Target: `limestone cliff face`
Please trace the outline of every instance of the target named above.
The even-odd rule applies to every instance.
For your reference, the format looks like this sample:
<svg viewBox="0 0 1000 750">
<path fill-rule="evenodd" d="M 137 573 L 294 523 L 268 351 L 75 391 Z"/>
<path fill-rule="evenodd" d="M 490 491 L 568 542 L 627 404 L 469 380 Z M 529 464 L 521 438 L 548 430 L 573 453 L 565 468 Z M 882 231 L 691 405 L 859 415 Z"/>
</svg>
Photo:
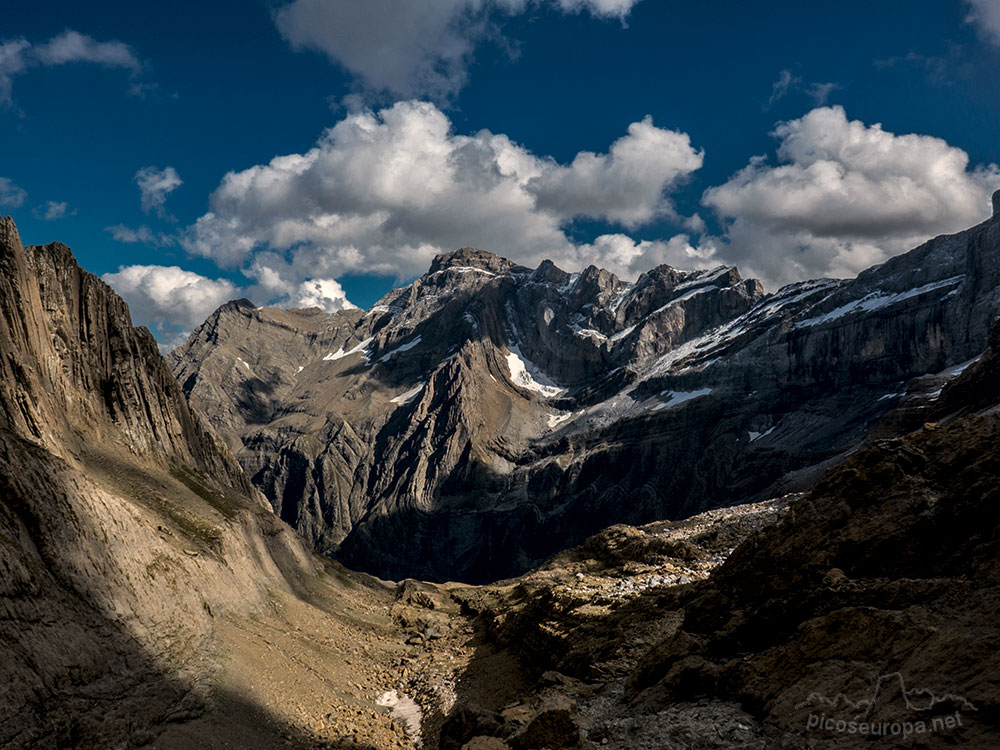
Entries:
<svg viewBox="0 0 1000 750">
<path fill-rule="evenodd" d="M 662 265 L 629 284 L 596 267 L 572 275 L 547 262 L 532 270 L 471 247 L 438 257 L 422 278 L 389 294 L 369 311 L 333 314 L 226 305 L 169 358 L 193 405 L 203 411 L 279 514 L 325 551 L 382 576 L 484 580 L 513 575 L 612 523 L 674 518 L 808 484 L 823 466 L 856 447 L 901 400 L 918 401 L 946 382 L 952 369 L 983 352 L 1000 305 L 1000 224 L 995 219 L 957 235 L 941 237 L 848 281 L 826 279 L 795 284 L 769 295 L 731 267 L 687 274 Z"/>
<path fill-rule="evenodd" d="M 0 217 L 0 341 L 4 354 L 0 367 L 0 427 L 44 445 L 48 450 L 68 458 L 91 446 L 117 443 L 133 454 L 160 463 L 180 461 L 249 492 L 250 488 L 237 465 L 217 451 L 214 440 L 195 418 L 148 330 L 132 327 L 127 304 L 102 281 L 79 268 L 68 248 L 61 244 L 23 248 L 12 219 Z"/>
<path fill-rule="evenodd" d="M 126 304 L 100 280 L 80 269 L 65 245 L 23 248 L 12 220 L 0 218 L 0 639 L 4 644 L 0 668 L 0 745 L 6 748 L 131 747 L 150 741 L 162 723 L 196 714 L 212 689 L 207 647 L 217 615 L 264 607 L 268 588 L 287 590 L 317 565 L 293 531 L 280 524 L 234 460 L 192 412 L 147 330 L 132 328 Z"/>
</svg>

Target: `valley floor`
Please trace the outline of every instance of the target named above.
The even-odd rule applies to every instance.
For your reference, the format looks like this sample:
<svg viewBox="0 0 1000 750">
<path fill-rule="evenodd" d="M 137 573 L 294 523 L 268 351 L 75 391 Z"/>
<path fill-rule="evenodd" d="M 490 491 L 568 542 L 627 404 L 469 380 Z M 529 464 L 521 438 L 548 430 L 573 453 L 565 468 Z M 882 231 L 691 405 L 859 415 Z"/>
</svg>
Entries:
<svg viewBox="0 0 1000 750">
<path fill-rule="evenodd" d="M 275 591 L 269 612 L 248 617 L 228 616 L 217 623 L 212 658 L 219 665 L 210 709 L 199 719 L 169 727 L 151 746 L 157 750 L 184 750 L 197 747 L 266 750 L 273 748 L 402 748 L 414 746 L 401 727 L 377 701 L 382 695 L 398 686 L 403 678 L 406 648 L 392 622 L 393 588 L 331 566 L 328 574 L 311 583 L 310 601 Z"/>
<path fill-rule="evenodd" d="M 706 577 L 749 532 L 781 515 L 787 499 L 709 512 L 683 522 L 654 524 L 640 529 L 618 525 L 597 536 L 584 547 L 558 556 L 540 569 L 514 580 L 483 587 L 416 582 L 384 583 L 330 564 L 325 573 L 310 583 L 306 599 L 275 592 L 268 613 L 217 618 L 212 659 L 218 666 L 210 708 L 198 719 L 169 726 L 151 745 L 155 750 L 313 748 L 369 749 L 427 747 L 486 749 L 560 747 L 649 748 L 737 748 L 766 746 L 761 728 L 737 705 L 711 700 L 668 706 L 634 706 L 628 701 L 626 681 L 647 652 L 678 628 L 681 615 L 661 599 L 670 591 Z M 581 664 L 583 679 L 550 670 L 539 649 L 556 661 Z"/>
</svg>

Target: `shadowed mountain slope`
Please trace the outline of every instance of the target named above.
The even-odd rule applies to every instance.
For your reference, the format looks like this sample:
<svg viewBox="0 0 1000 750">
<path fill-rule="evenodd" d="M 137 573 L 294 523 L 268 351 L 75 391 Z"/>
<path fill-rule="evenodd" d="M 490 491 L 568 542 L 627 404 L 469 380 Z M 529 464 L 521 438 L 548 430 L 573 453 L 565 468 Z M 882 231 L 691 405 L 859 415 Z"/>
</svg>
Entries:
<svg viewBox="0 0 1000 750">
<path fill-rule="evenodd" d="M 191 720 L 213 706 L 229 707 L 229 723 L 251 729 L 247 748 L 285 747 L 285 737 L 298 737 L 300 747 L 313 747 L 310 737 L 250 689 L 261 677 L 229 667 L 221 677 L 219 660 L 232 653 L 233 629 L 276 620 L 282 606 L 305 611 L 294 627 L 309 622 L 329 636 L 354 628 L 347 642 L 356 642 L 376 627 L 365 623 L 393 598 L 386 588 L 340 572 L 313 554 L 298 535 L 278 519 L 233 458 L 192 412 L 148 331 L 132 327 L 126 305 L 107 285 L 79 268 L 65 245 L 23 248 L 13 221 L 0 217 L 0 651 L 0 746 L 7 748 L 123 748 L 149 745 L 166 725 Z M 335 679 L 342 656 L 333 649 L 311 657 Z M 195 733 L 187 746 L 212 747 L 215 730 Z M 290 676 L 302 671 L 290 655 L 277 668 Z M 246 649 L 263 648 L 260 637 L 244 637 Z M 350 609 L 350 625 L 327 613 Z M 389 719 L 370 725 L 392 734 Z M 326 700 L 324 716 L 336 709 Z"/>
<path fill-rule="evenodd" d="M 467 611 L 476 615 L 497 660 L 504 654 L 522 664 L 522 682 L 500 694 L 483 668 L 473 663 L 460 675 L 461 697 L 442 730 L 442 747 L 460 748 L 477 736 L 485 747 L 523 747 L 525 734 L 544 731 L 555 747 L 724 749 L 995 747 L 1000 736 L 1000 690 L 997 683 L 1000 597 L 1000 323 L 985 354 L 935 395 L 906 398 L 880 429 L 900 430 L 898 438 L 871 437 L 848 459 L 827 471 L 814 490 L 757 504 L 721 509 L 678 522 L 659 522 L 642 527 L 614 526 L 517 579 L 455 591 Z"/>
</svg>

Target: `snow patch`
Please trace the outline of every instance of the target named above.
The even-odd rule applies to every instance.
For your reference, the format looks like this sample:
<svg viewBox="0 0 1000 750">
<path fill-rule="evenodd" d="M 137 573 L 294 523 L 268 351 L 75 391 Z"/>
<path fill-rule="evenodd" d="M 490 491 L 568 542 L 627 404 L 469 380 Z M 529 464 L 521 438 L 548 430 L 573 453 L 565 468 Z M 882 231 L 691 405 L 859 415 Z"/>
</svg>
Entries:
<svg viewBox="0 0 1000 750">
<path fill-rule="evenodd" d="M 915 297 L 942 288 L 958 284 L 964 279 L 963 274 L 890 295 L 880 291 L 873 292 L 858 300 L 852 301 L 824 314 L 796 323 L 795 328 L 803 328 L 823 324 L 850 314 L 858 312 L 868 312 L 890 306 L 910 298 Z"/>
<path fill-rule="evenodd" d="M 557 385 L 532 363 L 524 358 L 516 345 L 510 343 L 509 347 L 510 353 L 506 356 L 511 382 L 518 386 L 538 393 L 547 398 L 552 398 L 563 394 L 567 391 Z"/>
<path fill-rule="evenodd" d="M 713 286 L 700 286 L 686 292 L 675 298 L 653 311 L 650 315 L 654 315 L 663 311 L 670 307 L 704 293 L 719 289 L 719 287 Z"/>
<path fill-rule="evenodd" d="M 710 270 L 694 272 L 693 276 L 677 284 L 673 289 L 677 291 L 705 285 L 718 279 L 730 271 L 730 266 L 720 266 Z"/>
<path fill-rule="evenodd" d="M 427 275 L 425 278 L 429 279 L 430 278 L 447 272 L 468 273 L 478 273 L 483 274 L 489 277 L 495 277 L 499 274 L 481 268 L 470 266 L 451 266 Z"/>
<path fill-rule="evenodd" d="M 407 403 L 414 399 L 423 389 L 426 384 L 422 381 L 411 389 L 391 399 L 391 403 L 402 405 Z"/>
<path fill-rule="evenodd" d="M 956 377 L 965 371 L 970 366 L 979 360 L 982 355 L 980 355 L 969 360 L 946 369 L 939 373 L 938 376 L 942 376 L 950 378 Z"/>
<path fill-rule="evenodd" d="M 551 430 L 573 417 L 577 414 L 573 412 L 568 412 L 563 414 L 557 414 L 549 415 L 547 419 L 547 428 Z"/>
<path fill-rule="evenodd" d="M 618 310 L 630 295 L 634 288 L 634 285 L 626 283 L 624 287 L 613 295 L 607 302 L 607 307 L 613 312 L 617 313 Z"/>
<path fill-rule="evenodd" d="M 411 698 L 405 694 L 401 694 L 395 690 L 389 690 L 381 695 L 376 701 L 377 705 L 391 709 L 392 718 L 402 725 L 407 735 L 412 739 L 418 739 L 421 731 L 422 711 L 419 705 Z"/>
<path fill-rule="evenodd" d="M 374 337 L 369 337 L 362 341 L 350 350 L 346 351 L 342 347 L 336 352 L 330 353 L 323 357 L 323 361 L 334 361 L 361 352 L 372 342 Z M 367 360 L 367 353 L 364 358 Z"/>
<path fill-rule="evenodd" d="M 385 363 L 396 354 L 402 352 L 408 351 L 416 346 L 420 343 L 422 338 L 421 336 L 417 336 L 414 340 L 400 346 L 379 358 L 379 362 Z"/>
<path fill-rule="evenodd" d="M 753 442 L 770 434 L 774 431 L 775 427 L 773 426 L 767 430 L 762 432 L 749 431 L 749 442 Z"/>
<path fill-rule="evenodd" d="M 252 373 L 252 370 L 248 363 L 246 362 L 242 359 L 238 357 L 237 356 L 237 361 L 245 367 L 247 371 Z"/>
<path fill-rule="evenodd" d="M 626 337 L 634 331 L 637 326 L 633 325 L 626 328 L 621 331 L 614 334 L 610 337 L 610 340 L 616 342 Z"/>
<path fill-rule="evenodd" d="M 710 350 L 743 333 L 745 329 L 738 326 L 724 326 L 712 330 L 701 336 L 686 342 L 662 355 L 650 369 L 640 380 L 645 380 L 649 378 L 666 372 L 675 364 L 703 350 Z"/>
<path fill-rule="evenodd" d="M 580 276 L 580 273 L 571 273 L 566 283 L 556 288 L 559 292 L 564 294 L 570 291 L 575 285 Z"/>
<path fill-rule="evenodd" d="M 664 408 L 673 407 L 685 402 L 708 395 L 712 392 L 713 388 L 703 388 L 693 391 L 667 391 L 661 392 L 660 396 L 665 396 L 668 400 L 653 407 L 653 412 Z"/>
<path fill-rule="evenodd" d="M 588 328 L 583 328 L 576 323 L 571 323 L 569 326 L 570 330 L 576 335 L 582 338 L 590 338 L 595 339 L 598 341 L 603 341 L 607 339 L 605 335 L 596 330 Z"/>
</svg>

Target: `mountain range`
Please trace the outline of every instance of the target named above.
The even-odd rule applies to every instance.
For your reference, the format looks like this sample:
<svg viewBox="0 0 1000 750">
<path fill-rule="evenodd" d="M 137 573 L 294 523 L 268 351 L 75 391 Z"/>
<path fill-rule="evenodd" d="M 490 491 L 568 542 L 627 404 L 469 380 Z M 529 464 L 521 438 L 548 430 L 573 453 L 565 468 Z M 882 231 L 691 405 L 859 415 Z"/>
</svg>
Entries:
<svg viewBox="0 0 1000 750">
<path fill-rule="evenodd" d="M 996 691 L 1000 397 L 1000 194 L 993 219 L 956 235 L 941 237 L 850 280 L 803 282 L 770 294 L 729 267 L 690 273 L 659 266 L 630 284 L 594 267 L 571 275 L 546 262 L 534 270 L 468 247 L 437 258 L 427 274 L 365 311 L 282 310 L 236 301 L 225 305 L 165 359 L 147 329 L 133 327 L 126 303 L 59 244 L 24 247 L 11 218 L 0 220 L 0 745 L 12 748 L 282 748 L 366 750 L 423 746 L 452 749 L 870 747 L 871 737 L 833 734 L 809 721 L 864 702 L 873 721 L 942 721 L 942 730 L 883 746 L 988 747 L 1000 736 L 1000 691 Z"/>
<path fill-rule="evenodd" d="M 467 248 L 436 257 L 426 275 L 384 297 L 368 311 L 284 310 L 235 301 L 219 309 L 167 358 L 191 405 L 202 413 L 279 515 L 325 554 L 382 577 L 485 582 L 518 575 L 613 523 L 639 524 L 762 499 L 811 485 L 825 467 L 854 451 L 900 403 L 915 409 L 984 350 L 1000 303 L 1000 199 L 995 198 L 993 219 L 959 234 L 938 237 L 851 280 L 824 279 L 793 284 L 771 294 L 730 266 L 690 273 L 659 265 L 630 283 L 593 266 L 571 275 L 547 261 L 532 270 L 485 251 Z"/>
</svg>

